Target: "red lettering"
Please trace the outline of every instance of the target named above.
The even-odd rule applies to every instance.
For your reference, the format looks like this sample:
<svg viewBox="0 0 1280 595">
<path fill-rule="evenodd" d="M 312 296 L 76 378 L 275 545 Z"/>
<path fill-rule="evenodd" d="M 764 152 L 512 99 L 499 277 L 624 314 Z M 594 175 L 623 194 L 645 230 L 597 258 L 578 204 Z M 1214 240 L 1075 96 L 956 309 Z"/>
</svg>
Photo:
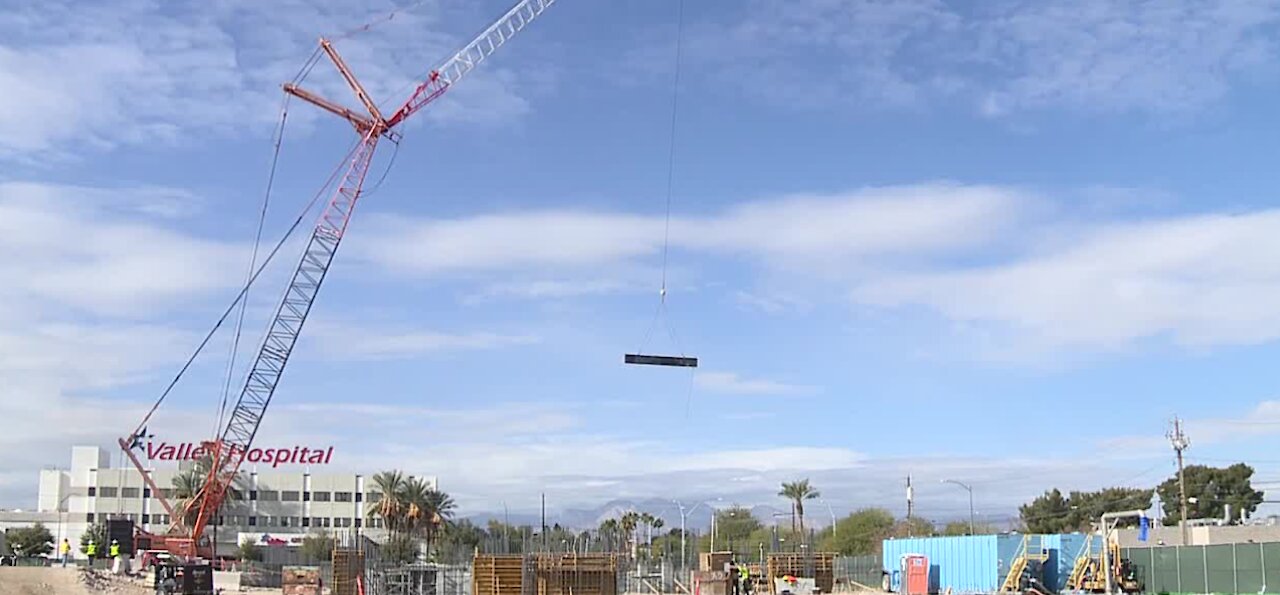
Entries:
<svg viewBox="0 0 1280 595">
<path fill-rule="evenodd" d="M 263 453 L 262 449 L 251 449 L 247 457 L 247 460 L 252 463 L 257 463 L 261 461 Z"/>
</svg>

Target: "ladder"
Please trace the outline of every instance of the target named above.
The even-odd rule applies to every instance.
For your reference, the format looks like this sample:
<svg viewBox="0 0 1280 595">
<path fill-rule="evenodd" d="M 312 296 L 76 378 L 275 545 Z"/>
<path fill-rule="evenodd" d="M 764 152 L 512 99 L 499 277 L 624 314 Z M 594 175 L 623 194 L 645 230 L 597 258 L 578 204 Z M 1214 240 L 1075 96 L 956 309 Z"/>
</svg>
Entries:
<svg viewBox="0 0 1280 595">
<path fill-rule="evenodd" d="M 1025 535 L 1001 587 L 1001 592 L 1022 592 L 1032 571 L 1038 573 L 1040 568 L 1048 559 L 1050 552 L 1045 548 L 1042 535 Z"/>
<path fill-rule="evenodd" d="M 1067 588 L 1071 590 L 1087 590 L 1086 585 L 1086 580 L 1091 574 L 1096 575 L 1096 572 L 1092 572 L 1095 565 L 1092 546 L 1094 535 L 1089 534 L 1081 550 L 1077 553 L 1071 574 L 1067 582 Z M 1100 566 L 1100 562 L 1096 565 Z"/>
</svg>

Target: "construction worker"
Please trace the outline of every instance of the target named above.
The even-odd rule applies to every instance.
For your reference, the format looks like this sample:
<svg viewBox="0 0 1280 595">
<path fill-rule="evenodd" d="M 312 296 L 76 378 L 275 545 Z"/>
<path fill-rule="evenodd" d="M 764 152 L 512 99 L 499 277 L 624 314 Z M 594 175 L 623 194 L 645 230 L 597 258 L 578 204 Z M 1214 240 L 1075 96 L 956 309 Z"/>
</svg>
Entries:
<svg viewBox="0 0 1280 595">
<path fill-rule="evenodd" d="M 68 539 L 64 538 L 59 546 L 59 552 L 61 559 L 61 564 L 64 569 L 67 564 L 70 553 L 70 545 Z"/>
<path fill-rule="evenodd" d="M 88 558 L 88 564 L 90 568 L 94 568 L 94 563 L 97 553 L 97 544 L 91 539 L 86 543 L 85 552 Z"/>
<path fill-rule="evenodd" d="M 739 574 L 739 579 L 741 584 L 740 591 L 743 595 L 750 595 L 751 589 L 749 566 L 744 563 L 738 566 Z"/>
<path fill-rule="evenodd" d="M 727 570 L 728 578 L 730 583 L 731 595 L 740 595 L 740 585 L 738 568 L 736 561 L 731 559 L 727 566 Z"/>
<path fill-rule="evenodd" d="M 117 540 L 113 539 L 109 547 L 109 555 L 112 560 L 112 574 L 119 574 L 120 570 L 120 547 Z"/>
</svg>

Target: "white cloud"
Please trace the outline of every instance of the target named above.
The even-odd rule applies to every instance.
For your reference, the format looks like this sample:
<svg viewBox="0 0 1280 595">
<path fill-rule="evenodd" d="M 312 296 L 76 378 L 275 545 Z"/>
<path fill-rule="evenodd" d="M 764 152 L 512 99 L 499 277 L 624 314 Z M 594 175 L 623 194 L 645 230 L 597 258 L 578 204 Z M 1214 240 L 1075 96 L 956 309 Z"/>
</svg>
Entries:
<svg viewBox="0 0 1280 595">
<path fill-rule="evenodd" d="M 94 6 L 56 1 L 12 7 L 0 21 L 0 95 L 0 158 L 31 159 L 33 155 L 77 155 L 87 148 L 106 149 L 121 145 L 180 144 L 193 135 L 265 134 L 278 115 L 279 85 L 291 79 L 314 48 L 317 36 L 349 30 L 393 9 L 390 3 L 371 9 L 339 2 L 262 4 L 238 1 L 184 5 L 179 13 L 168 5 L 140 0 L 119 0 Z M 389 104 L 406 98 L 416 77 L 457 48 L 460 40 L 444 30 L 474 31 L 476 24 L 497 15 L 458 14 L 433 2 L 407 11 L 363 34 L 335 36 L 335 45 L 375 99 Z M 438 122 L 506 122 L 530 111 L 527 96 L 513 92 L 526 77 L 487 67 L 445 99 L 431 117 Z M 323 58 L 305 85 L 340 103 L 354 103 L 349 90 Z M 307 119 L 315 118 L 314 110 L 294 110 Z M 519 60 L 517 54 L 501 60 Z"/>
<path fill-rule="evenodd" d="M 1280 314 L 1272 306 L 1280 296 L 1280 264 L 1265 256 L 1280 246 L 1280 211 L 1262 211 L 1238 215 L 1213 214 L 1091 226 L 1057 237 L 1046 230 L 1041 245 L 1005 264 L 970 267 L 940 267 L 931 272 L 891 274 L 860 284 L 852 293 L 857 303 L 880 306 L 923 305 L 956 322 L 991 324 L 1021 340 L 1018 344 L 1044 347 L 1079 346 L 1090 348 L 1121 348 L 1141 339 L 1166 336 L 1178 344 L 1196 348 L 1230 344 L 1253 344 L 1280 337 Z"/>
<path fill-rule="evenodd" d="M 1185 433 L 1192 438 L 1192 444 L 1200 447 L 1224 445 L 1264 436 L 1280 434 L 1280 400 L 1265 400 L 1260 402 L 1250 411 L 1234 417 L 1212 417 L 1185 419 L 1183 423 Z M 1153 429 L 1151 435 L 1135 435 L 1110 438 L 1100 442 L 1100 448 L 1126 452 L 1137 456 L 1169 453 L 1171 448 L 1169 440 Z"/>
<path fill-rule="evenodd" d="M 717 86 L 791 108 L 862 110 L 869 108 L 917 109 L 931 105 L 971 105 L 976 114 L 1000 116 L 1036 109 L 1065 109 L 1083 112 L 1185 112 L 1222 98 L 1239 78 L 1269 71 L 1279 48 L 1274 39 L 1280 11 L 1275 5 L 1221 0 L 1158 3 L 1091 0 L 1067 4 L 1017 0 L 988 2 L 963 8 L 938 0 L 909 0 L 896 2 L 808 0 L 781 3 L 756 0 L 737 14 L 718 13 L 714 20 L 689 26 L 687 61 L 712 75 Z M 636 75 L 669 77 L 652 66 L 668 62 L 669 49 L 656 48 L 653 37 L 669 45 L 669 35 L 650 35 L 623 63 L 634 63 Z"/>
<path fill-rule="evenodd" d="M 708 252 L 720 255 L 753 257 L 808 268 L 846 267 L 869 257 L 919 256 L 987 242 L 1031 202 L 1017 192 L 999 188 L 941 183 L 867 189 L 828 196 L 796 196 L 746 203 L 708 217 L 679 216 L 671 219 L 671 248 Z M 582 269 L 619 265 L 661 254 L 663 217 L 562 210 L 483 215 L 449 220 L 417 219 L 376 214 L 365 221 L 373 231 L 352 242 L 351 249 L 361 256 L 398 272 L 422 275 L 473 274 L 478 272 L 536 269 Z"/>
<path fill-rule="evenodd" d="M 814 392 L 814 387 L 789 384 L 771 380 L 755 378 L 744 378 L 735 373 L 729 372 L 698 372 L 694 379 L 695 385 L 701 389 L 711 392 L 728 394 L 751 395 L 791 395 Z"/>
<path fill-rule="evenodd" d="M 106 190 L 44 184 L 0 183 L 0 253 L 6 256 L 0 263 L 0 276 L 11 281 L 0 286 L 0 319 L 53 303 L 81 311 L 141 316 L 153 314 L 144 309 L 173 305 L 186 298 L 196 297 L 210 290 L 231 285 L 243 265 L 241 248 L 227 243 L 184 235 L 139 215 L 148 213 L 175 214 L 188 207 L 185 193 L 154 188 Z"/>
<path fill-rule="evenodd" d="M 401 359 L 462 350 L 489 350 L 530 345 L 541 341 L 537 336 L 523 334 L 504 334 L 489 332 L 448 333 L 424 330 L 396 330 L 372 326 L 368 324 L 336 324 L 317 321 L 308 330 L 309 340 L 318 346 L 319 350 L 330 357 L 342 359 Z"/>
</svg>

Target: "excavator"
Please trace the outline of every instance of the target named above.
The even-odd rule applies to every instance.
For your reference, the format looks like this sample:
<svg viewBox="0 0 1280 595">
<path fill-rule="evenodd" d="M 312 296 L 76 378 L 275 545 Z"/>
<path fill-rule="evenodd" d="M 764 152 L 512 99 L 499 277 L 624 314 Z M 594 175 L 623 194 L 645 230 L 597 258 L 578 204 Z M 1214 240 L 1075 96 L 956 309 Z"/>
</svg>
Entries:
<svg viewBox="0 0 1280 595">
<path fill-rule="evenodd" d="M 1066 590 L 1093 593 L 1106 593 L 1108 582 L 1103 570 L 1104 564 L 1101 546 L 1094 553 L 1094 534 L 1090 534 L 1076 558 L 1075 564 L 1066 584 Z M 1137 577 L 1135 569 L 1130 561 L 1122 558 L 1119 544 L 1114 540 L 1107 540 L 1104 545 L 1108 550 L 1106 558 L 1110 568 L 1105 571 L 1110 573 L 1112 587 L 1124 593 L 1140 593 L 1144 587 Z"/>
</svg>

